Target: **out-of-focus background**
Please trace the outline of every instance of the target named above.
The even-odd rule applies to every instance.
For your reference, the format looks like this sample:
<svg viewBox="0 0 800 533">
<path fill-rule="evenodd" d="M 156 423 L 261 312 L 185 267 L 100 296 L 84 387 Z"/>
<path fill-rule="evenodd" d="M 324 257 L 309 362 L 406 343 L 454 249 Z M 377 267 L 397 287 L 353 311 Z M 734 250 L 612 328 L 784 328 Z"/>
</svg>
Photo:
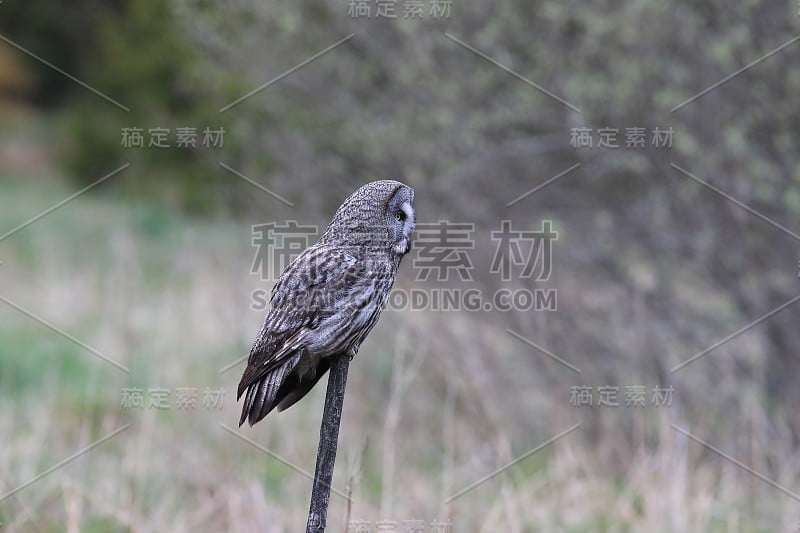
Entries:
<svg viewBox="0 0 800 533">
<path fill-rule="evenodd" d="M 416 250 L 402 263 L 395 290 L 420 301 L 389 308 L 351 366 L 329 520 L 330 531 L 795 531 L 800 520 L 799 255 L 800 6 L 795 2 L 473 2 L 422 0 L 327 2 L 166 1 L 49 3 L 5 1 L 0 4 L 0 525 L 2 531 L 299 531 L 305 521 L 326 382 L 290 410 L 240 430 L 235 392 L 249 347 L 261 324 L 277 251 L 271 230 L 324 225 L 344 197 L 371 178 L 398 178 L 415 188 L 420 233 Z M 466 295 L 522 294 L 511 308 L 474 309 Z M 558 240 L 535 237 L 549 220 Z M 458 300 L 447 310 L 436 294 Z"/>
</svg>

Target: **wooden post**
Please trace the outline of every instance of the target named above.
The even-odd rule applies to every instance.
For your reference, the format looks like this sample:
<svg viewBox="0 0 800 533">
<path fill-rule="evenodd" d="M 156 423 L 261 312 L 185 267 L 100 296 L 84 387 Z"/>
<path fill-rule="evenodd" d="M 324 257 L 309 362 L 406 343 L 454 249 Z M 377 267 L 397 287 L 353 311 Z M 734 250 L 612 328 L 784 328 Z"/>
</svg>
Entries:
<svg viewBox="0 0 800 533">
<path fill-rule="evenodd" d="M 338 437 L 350 358 L 346 355 L 335 356 L 331 366 L 328 381 L 326 397 L 320 432 L 320 437 L 306 531 L 308 533 L 319 533 L 325 530 L 327 518 L 327 513 L 338 441 Z"/>
</svg>

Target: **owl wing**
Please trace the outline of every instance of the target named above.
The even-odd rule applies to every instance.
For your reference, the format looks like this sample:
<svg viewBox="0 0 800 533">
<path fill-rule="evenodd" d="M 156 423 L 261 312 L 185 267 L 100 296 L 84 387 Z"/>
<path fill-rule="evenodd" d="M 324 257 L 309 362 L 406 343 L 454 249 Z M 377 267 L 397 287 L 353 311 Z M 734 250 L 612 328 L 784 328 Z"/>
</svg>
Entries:
<svg viewBox="0 0 800 533">
<path fill-rule="evenodd" d="M 315 245 L 305 251 L 291 263 L 274 287 L 270 299 L 270 308 L 260 333 L 251 350 L 247 366 L 238 387 L 237 399 L 251 386 L 269 374 L 284 366 L 286 375 L 293 369 L 297 361 L 285 368 L 286 363 L 291 363 L 309 343 L 317 326 L 336 312 L 353 288 L 364 282 L 368 268 L 364 261 L 359 261 L 355 254 L 342 249 Z"/>
</svg>

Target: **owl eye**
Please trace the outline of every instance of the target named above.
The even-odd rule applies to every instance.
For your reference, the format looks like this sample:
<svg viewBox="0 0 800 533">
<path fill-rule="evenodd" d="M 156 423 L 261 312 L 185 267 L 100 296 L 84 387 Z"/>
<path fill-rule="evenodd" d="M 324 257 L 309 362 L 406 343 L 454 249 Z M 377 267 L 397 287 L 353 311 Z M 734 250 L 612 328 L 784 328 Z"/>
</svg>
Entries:
<svg viewBox="0 0 800 533">
<path fill-rule="evenodd" d="M 406 215 L 405 212 L 401 211 L 399 211 L 395 213 L 395 218 L 397 222 L 403 221 L 406 219 Z"/>
</svg>

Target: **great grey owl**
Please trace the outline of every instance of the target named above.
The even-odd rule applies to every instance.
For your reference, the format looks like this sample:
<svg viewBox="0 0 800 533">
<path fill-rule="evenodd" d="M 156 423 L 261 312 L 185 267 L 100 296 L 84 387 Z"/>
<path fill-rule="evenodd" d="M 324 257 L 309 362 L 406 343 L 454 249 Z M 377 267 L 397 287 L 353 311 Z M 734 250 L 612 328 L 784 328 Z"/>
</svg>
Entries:
<svg viewBox="0 0 800 533">
<path fill-rule="evenodd" d="M 252 347 L 247 366 L 238 387 L 237 400 L 246 392 L 239 426 L 247 419 L 252 426 L 275 408 L 282 411 L 301 399 L 329 369 L 333 356 L 344 354 L 354 357 L 386 305 L 401 259 L 410 250 L 415 227 L 414 190 L 398 181 L 382 180 L 365 184 L 344 201 L 317 243 L 309 247 L 290 263 L 272 289 L 270 307 L 260 332 Z"/>
</svg>

